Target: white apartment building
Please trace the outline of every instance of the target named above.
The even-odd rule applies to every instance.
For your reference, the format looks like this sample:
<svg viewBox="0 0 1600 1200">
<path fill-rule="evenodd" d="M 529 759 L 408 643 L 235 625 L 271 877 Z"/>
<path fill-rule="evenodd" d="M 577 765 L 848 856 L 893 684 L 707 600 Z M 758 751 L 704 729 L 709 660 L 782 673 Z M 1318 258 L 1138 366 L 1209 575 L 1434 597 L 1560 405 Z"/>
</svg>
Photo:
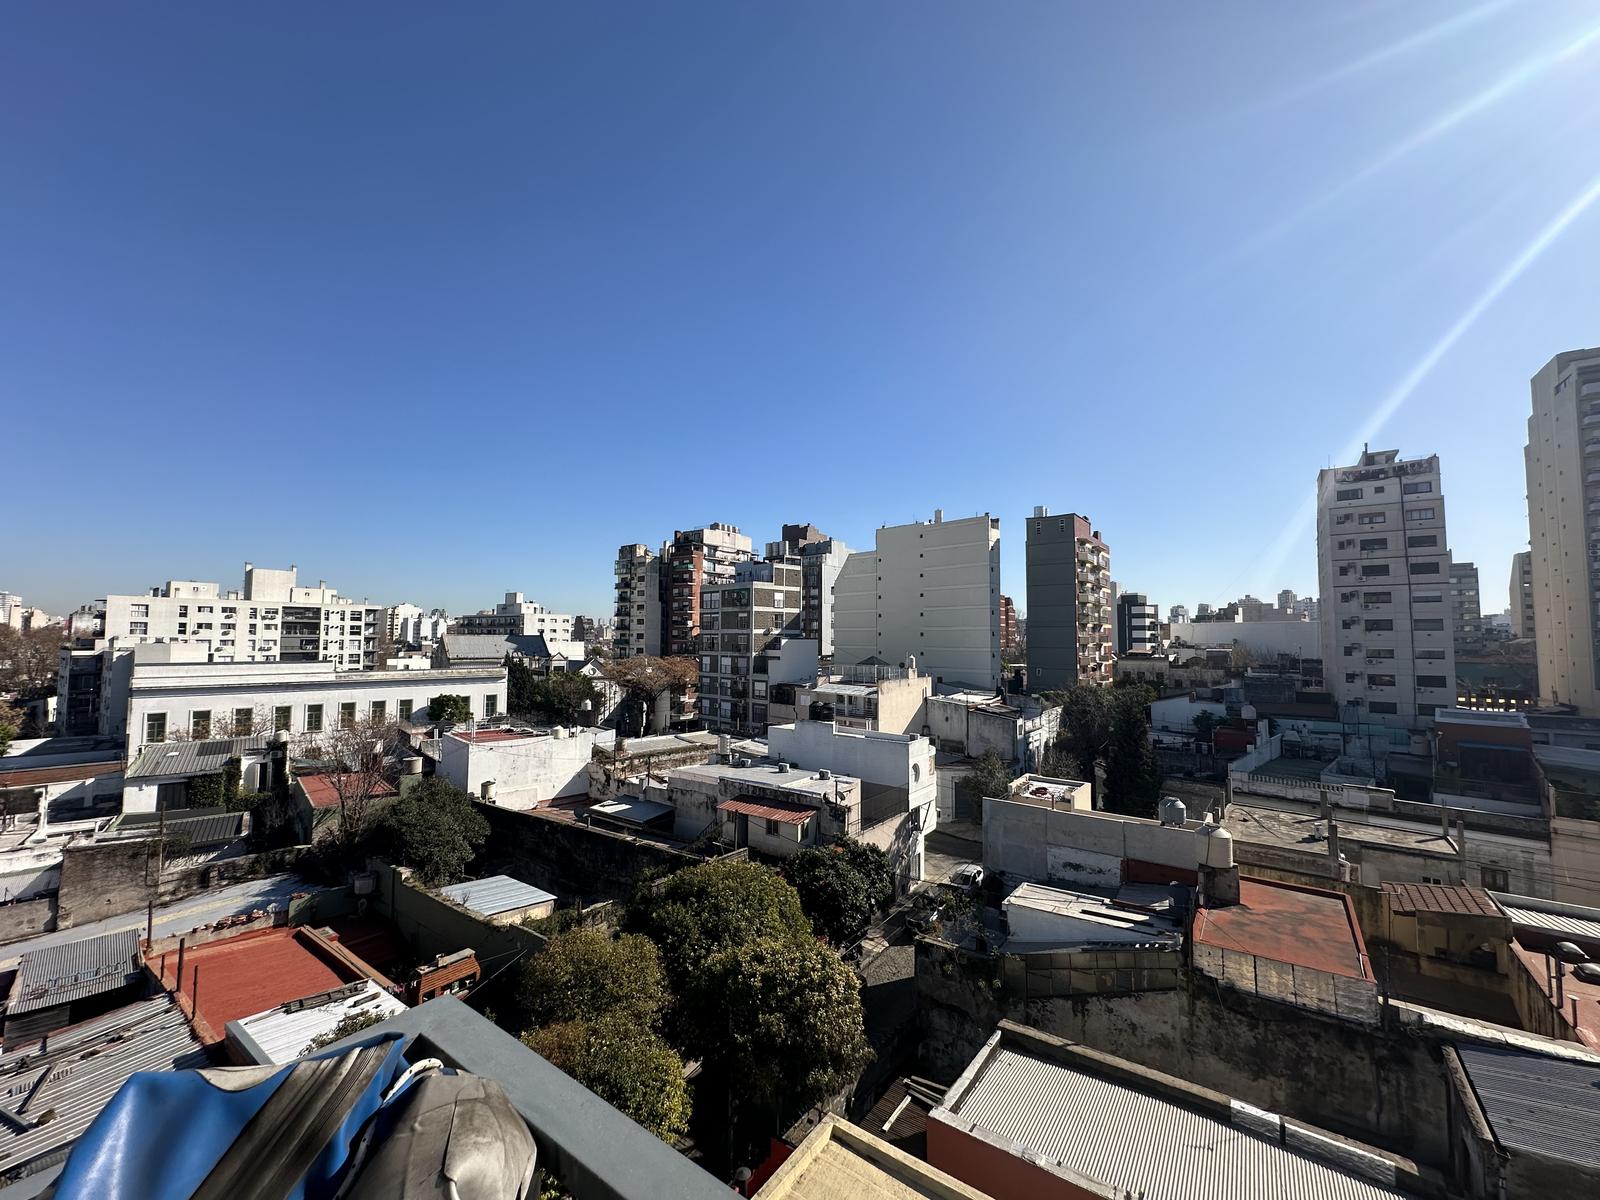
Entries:
<svg viewBox="0 0 1600 1200">
<path fill-rule="evenodd" d="M 389 640 L 396 646 L 415 645 L 426 648 L 443 637 L 451 624 L 443 609 L 425 611 L 417 605 L 407 603 L 390 607 L 387 611 L 387 623 Z"/>
<path fill-rule="evenodd" d="M 521 592 L 506 592 L 503 601 L 492 610 L 458 617 L 451 631 L 466 634 L 487 634 L 542 635 L 549 642 L 571 643 L 574 639 L 573 615 L 554 612 L 537 603 L 529 602 Z"/>
<path fill-rule="evenodd" d="M 826 536 L 813 525 L 784 525 L 780 541 L 767 543 L 765 557 L 769 560 L 794 556 L 800 560 L 803 574 L 802 635 L 817 640 L 819 657 L 828 658 L 834 653 L 833 614 L 834 584 L 853 549 L 839 539 Z"/>
<path fill-rule="evenodd" d="M 163 661 L 167 647 L 137 646 L 129 654 L 123 681 L 109 690 L 102 710 L 103 734 L 126 739 L 129 761 L 147 744 L 165 742 L 174 734 L 203 739 L 283 731 L 312 742 L 318 734 L 355 721 L 409 720 L 426 711 L 433 696 L 465 695 L 475 718 L 488 719 L 503 715 L 506 692 L 505 668 L 343 672 L 326 663 L 277 663 L 233 664 Z"/>
<path fill-rule="evenodd" d="M 631 544 L 619 547 L 614 566 L 616 596 L 613 627 L 613 653 L 618 657 L 643 655 L 660 656 L 662 650 L 661 558 L 642 544 Z"/>
<path fill-rule="evenodd" d="M 441 736 L 438 773 L 456 787 L 490 803 L 523 811 L 546 805 L 558 799 L 587 795 L 589 784 L 589 766 L 596 744 L 608 749 L 616 740 L 613 730 L 555 727 L 529 730 L 513 729 L 456 730 Z"/>
<path fill-rule="evenodd" d="M 1535 638 L 1535 624 L 1531 551 L 1522 551 L 1513 555 L 1509 585 L 1509 609 L 1513 636 L 1520 639 Z"/>
<path fill-rule="evenodd" d="M 1319 471 L 1317 536 L 1325 679 L 1344 720 L 1413 730 L 1429 725 L 1436 710 L 1453 707 L 1455 694 L 1454 632 L 1448 593 L 1450 560 L 1438 457 L 1401 461 L 1397 451 L 1365 451 L 1357 465 Z"/>
<path fill-rule="evenodd" d="M 223 592 L 216 582 L 169 580 L 144 595 L 108 595 L 104 601 L 104 636 L 124 644 L 183 643 L 204 647 L 211 662 L 328 662 L 343 670 L 375 669 L 385 606 L 344 598 L 322 581 L 314 588 L 297 586 L 295 566 L 285 570 L 258 568 L 246 561 L 243 591 Z"/>
<path fill-rule="evenodd" d="M 817 640 L 801 636 L 803 568 L 796 558 L 771 561 L 736 563 L 732 581 L 700 586 L 698 713 L 709 729 L 759 735 L 766 729 L 773 685 L 809 683 L 817 677 Z"/>
<path fill-rule="evenodd" d="M 1600 528 L 1600 347 L 1558 354 L 1531 379 L 1532 412 L 1529 419 L 1525 461 L 1530 540 L 1531 593 L 1541 702 L 1575 705 L 1583 716 L 1600 714 Z"/>
<path fill-rule="evenodd" d="M 26 605 L 20 595 L 8 592 L 0 591 L 0 625 L 7 626 L 20 631 L 27 631 L 58 623 L 57 619 L 51 616 L 42 609 Z"/>
<path fill-rule="evenodd" d="M 841 570 L 834 588 L 834 660 L 847 667 L 875 657 L 890 665 L 907 665 L 913 660 L 921 672 L 943 682 L 995 688 L 1000 678 L 1000 521 L 987 514 L 945 522 L 939 509 L 931 521 L 878 528 L 874 551 L 851 553 Z M 1035 632 L 1034 612 L 1029 608 L 1030 647 Z"/>
</svg>

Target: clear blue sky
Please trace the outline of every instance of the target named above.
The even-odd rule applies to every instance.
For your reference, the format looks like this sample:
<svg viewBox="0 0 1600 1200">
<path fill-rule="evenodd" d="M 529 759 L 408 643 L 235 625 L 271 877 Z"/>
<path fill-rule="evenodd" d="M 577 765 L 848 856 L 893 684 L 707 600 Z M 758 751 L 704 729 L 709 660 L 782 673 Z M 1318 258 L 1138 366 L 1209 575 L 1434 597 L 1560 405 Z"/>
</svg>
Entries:
<svg viewBox="0 0 1600 1200">
<path fill-rule="evenodd" d="M 1021 521 L 1034 503 L 1087 512 L 1112 545 L 1115 578 L 1164 605 L 1315 588 L 1314 539 L 1302 515 L 1318 468 L 1346 459 L 1386 401 L 1403 400 L 1370 435 L 1374 444 L 1442 455 L 1453 552 L 1481 563 L 1487 608 L 1502 608 L 1509 555 L 1526 541 L 1522 454 L 1530 375 L 1557 351 L 1600 342 L 1600 203 L 1581 204 L 1600 174 L 1600 8 L 1580 2 L 874 3 L 796 4 L 13 4 L 0 21 L 0 427 L 9 514 L 0 535 L 0 584 L 54 610 L 176 576 L 239 582 L 242 561 L 288 565 L 361 596 L 472 610 L 514 588 L 568 611 L 608 610 L 614 547 L 722 519 L 765 541 L 782 521 L 809 520 L 861 547 L 879 524 L 988 510 L 1004 519 L 1003 588 L 1023 599 Z"/>
</svg>

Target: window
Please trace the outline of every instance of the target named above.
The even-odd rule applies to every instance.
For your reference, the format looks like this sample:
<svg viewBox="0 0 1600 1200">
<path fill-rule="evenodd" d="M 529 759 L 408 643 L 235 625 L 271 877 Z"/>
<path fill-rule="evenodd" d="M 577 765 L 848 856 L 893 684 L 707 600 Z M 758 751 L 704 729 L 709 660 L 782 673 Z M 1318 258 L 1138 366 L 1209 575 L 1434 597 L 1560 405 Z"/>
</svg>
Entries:
<svg viewBox="0 0 1600 1200">
<path fill-rule="evenodd" d="M 253 731 L 253 711 L 249 708 L 235 708 L 233 716 L 233 736 L 238 737 L 250 736 Z"/>
<path fill-rule="evenodd" d="M 188 614 L 188 605 L 179 605 L 177 611 L 177 616 L 180 618 L 187 618 Z"/>
<path fill-rule="evenodd" d="M 1373 647 L 1366 650 L 1366 656 L 1370 659 L 1393 659 L 1396 651 L 1392 648 L 1385 648 Z"/>
<path fill-rule="evenodd" d="M 1413 592 L 1412 597 L 1413 604 L 1434 603 L 1441 603 L 1443 599 L 1443 593 L 1437 592 Z"/>
<path fill-rule="evenodd" d="M 1393 687 L 1396 683 L 1396 676 L 1392 674 L 1379 674 L 1369 673 L 1366 678 L 1367 686 L 1372 687 Z"/>
<path fill-rule="evenodd" d="M 1433 548 L 1438 546 L 1438 534 L 1426 534 L 1408 536 L 1407 543 L 1408 548 Z"/>
<path fill-rule="evenodd" d="M 1417 675 L 1416 680 L 1417 688 L 1432 689 L 1443 688 L 1447 686 L 1446 677 L 1441 675 Z"/>
<path fill-rule="evenodd" d="M 1480 884 L 1483 889 L 1491 891 L 1509 891 L 1509 872 L 1505 869 L 1480 866 Z"/>
<path fill-rule="evenodd" d="M 1393 702 L 1379 701 L 1371 701 L 1368 706 L 1368 711 L 1374 714 L 1386 715 L 1397 714 L 1397 704 Z"/>
<path fill-rule="evenodd" d="M 146 714 L 145 739 L 147 743 L 159 743 L 165 741 L 166 733 L 166 716 L 164 712 Z"/>
<path fill-rule="evenodd" d="M 323 728 L 323 704 L 307 704 L 305 712 L 305 733 L 321 733 Z"/>
<path fill-rule="evenodd" d="M 398 716 L 400 720 L 409 721 L 414 711 L 414 702 L 410 699 L 400 699 L 397 706 Z"/>
<path fill-rule="evenodd" d="M 211 727 L 211 710 L 194 710 L 191 715 L 191 735 L 196 739 L 204 739 L 210 737 Z"/>
<path fill-rule="evenodd" d="M 348 729 L 353 727 L 356 721 L 357 704 L 353 702 L 342 702 L 340 706 L 339 720 L 341 728 Z"/>
<path fill-rule="evenodd" d="M 1388 540 L 1385 536 L 1380 538 L 1365 538 L 1360 540 L 1359 549 L 1362 551 L 1375 551 L 1388 549 Z"/>
<path fill-rule="evenodd" d="M 274 710 L 274 730 L 286 732 L 290 730 L 292 719 L 292 706 L 276 706 Z"/>
<path fill-rule="evenodd" d="M 386 716 L 386 701 L 379 700 L 371 702 L 369 710 L 369 717 L 374 722 L 381 722 L 385 720 Z"/>
<path fill-rule="evenodd" d="M 149 614 L 149 608 L 148 604 L 134 604 L 130 606 L 130 617 L 135 618 L 148 618 Z"/>
<path fill-rule="evenodd" d="M 1409 572 L 1413 575 L 1436 575 L 1440 573 L 1440 564 L 1436 561 L 1431 562 L 1413 562 L 1409 564 Z"/>
<path fill-rule="evenodd" d="M 1371 513 L 1361 514 L 1358 519 L 1358 524 L 1363 525 L 1377 525 L 1386 523 L 1386 513 Z"/>
<path fill-rule="evenodd" d="M 779 822 L 775 819 L 769 818 L 765 820 L 765 830 L 768 836 L 776 837 L 779 836 Z"/>
<path fill-rule="evenodd" d="M 1364 627 L 1367 632 L 1371 632 L 1392 631 L 1394 627 L 1392 619 L 1369 619 L 1364 622 Z"/>
<path fill-rule="evenodd" d="M 1362 603 L 1371 604 L 1386 604 L 1392 602 L 1392 593 L 1388 591 L 1370 591 L 1362 593 Z"/>
<path fill-rule="evenodd" d="M 1432 507 L 1425 507 L 1421 508 L 1410 508 L 1405 511 L 1405 518 L 1410 521 L 1432 520 L 1435 516 L 1435 509 Z"/>
<path fill-rule="evenodd" d="M 1343 501 L 1361 499 L 1363 495 L 1363 489 L 1359 488 L 1346 488 L 1344 489 L 1338 489 L 1336 493 L 1336 500 Z"/>
<path fill-rule="evenodd" d="M 1431 481 L 1404 482 L 1402 489 L 1402 493 L 1407 495 L 1432 493 L 1433 485 Z"/>
<path fill-rule="evenodd" d="M 129 629 L 130 635 L 148 635 L 149 630 L 147 621 L 132 621 L 129 625 Z"/>
<path fill-rule="evenodd" d="M 1361 573 L 1361 578 L 1379 578 L 1388 577 L 1390 573 L 1389 564 L 1364 564 Z"/>
<path fill-rule="evenodd" d="M 1417 709 L 1419 717 L 1433 718 L 1439 706 L 1435 704 L 1418 704 Z"/>
<path fill-rule="evenodd" d="M 1443 618 L 1418 618 L 1413 620 L 1413 630 L 1421 632 L 1443 631 Z"/>
<path fill-rule="evenodd" d="M 492 693 L 484 697 L 483 704 L 483 714 L 485 718 L 491 718 L 497 715 L 498 707 L 498 697 Z"/>
<path fill-rule="evenodd" d="M 180 635 L 187 635 L 187 622 L 177 622 L 177 633 Z"/>
<path fill-rule="evenodd" d="M 1442 649 L 1420 649 L 1416 651 L 1415 657 L 1420 660 L 1436 660 L 1445 658 L 1445 651 Z"/>
</svg>

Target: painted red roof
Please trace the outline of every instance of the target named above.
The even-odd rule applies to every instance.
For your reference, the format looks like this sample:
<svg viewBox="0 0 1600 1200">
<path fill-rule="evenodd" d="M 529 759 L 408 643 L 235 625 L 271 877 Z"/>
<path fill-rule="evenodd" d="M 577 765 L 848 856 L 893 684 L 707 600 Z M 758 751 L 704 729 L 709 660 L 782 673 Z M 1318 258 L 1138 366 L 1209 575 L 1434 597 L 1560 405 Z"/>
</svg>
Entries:
<svg viewBox="0 0 1600 1200">
<path fill-rule="evenodd" d="M 1203 908 L 1196 914 L 1193 935 L 1196 942 L 1351 978 L 1374 980 L 1350 901 L 1339 893 L 1259 880 L 1242 879 L 1239 905 Z"/>
<path fill-rule="evenodd" d="M 1384 892 L 1389 893 L 1391 910 L 1402 913 L 1429 912 L 1448 914 L 1500 917 L 1504 915 L 1487 893 L 1481 889 L 1463 886 L 1405 883 L 1384 881 L 1381 885 Z"/>
<path fill-rule="evenodd" d="M 340 799 L 335 780 L 348 779 L 349 775 L 328 773 L 297 776 L 297 781 L 312 807 L 317 809 L 338 808 Z M 397 794 L 395 786 L 387 780 L 379 780 L 370 793 L 373 798 Z"/>
<path fill-rule="evenodd" d="M 96 778 L 123 770 L 124 762 L 120 758 L 113 761 L 27 769 L 19 769 L 0 772 L 0 790 L 28 787 L 39 787 L 51 784 Z"/>
<path fill-rule="evenodd" d="M 793 824 L 801 824 L 816 814 L 817 810 L 799 803 L 745 796 L 721 802 L 718 806 L 718 812 L 731 812 Z"/>
<path fill-rule="evenodd" d="M 504 729 L 487 729 L 470 732 L 452 732 L 449 736 L 471 744 L 481 744 L 521 740 L 536 736 L 528 731 Z"/>
</svg>

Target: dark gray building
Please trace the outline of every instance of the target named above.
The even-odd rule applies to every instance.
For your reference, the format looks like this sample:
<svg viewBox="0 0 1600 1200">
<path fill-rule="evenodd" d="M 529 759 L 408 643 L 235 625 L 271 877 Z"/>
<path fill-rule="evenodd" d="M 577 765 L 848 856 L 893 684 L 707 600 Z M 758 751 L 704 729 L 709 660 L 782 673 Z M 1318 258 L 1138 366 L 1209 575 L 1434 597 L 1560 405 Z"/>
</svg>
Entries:
<svg viewBox="0 0 1600 1200">
<path fill-rule="evenodd" d="M 1067 690 L 1081 683 L 1110 684 L 1113 664 L 1109 560 L 1109 550 L 1087 518 L 1072 513 L 1052 516 L 1046 507 L 1038 506 L 1026 523 L 1027 617 L 1027 681 L 1030 692 Z"/>
<path fill-rule="evenodd" d="M 1158 609 L 1145 594 L 1124 592 L 1118 596 L 1116 608 L 1116 650 L 1118 655 L 1150 655 L 1156 653 L 1160 643 L 1160 622 Z"/>
</svg>

